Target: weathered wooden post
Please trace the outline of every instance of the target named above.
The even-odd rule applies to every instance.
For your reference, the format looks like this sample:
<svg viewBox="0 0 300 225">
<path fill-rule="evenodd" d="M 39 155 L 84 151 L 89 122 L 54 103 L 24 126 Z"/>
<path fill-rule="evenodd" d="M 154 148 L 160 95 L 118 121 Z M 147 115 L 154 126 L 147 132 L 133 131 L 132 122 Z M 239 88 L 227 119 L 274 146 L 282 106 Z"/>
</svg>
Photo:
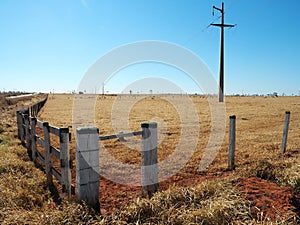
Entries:
<svg viewBox="0 0 300 225">
<path fill-rule="evenodd" d="M 26 135 L 26 127 L 25 122 L 24 115 L 21 110 L 20 114 L 21 128 L 20 136 L 21 134 L 21 142 L 23 146 L 25 145 Z"/>
<path fill-rule="evenodd" d="M 60 128 L 60 158 L 61 164 L 62 184 L 62 191 L 66 194 L 68 198 L 71 198 L 71 164 L 69 150 L 69 128 Z"/>
<path fill-rule="evenodd" d="M 157 123 L 155 122 L 152 122 L 148 123 L 143 123 L 141 124 L 142 132 L 142 195 L 151 197 L 154 193 L 158 191 L 159 184 L 158 179 L 158 170 L 157 147 L 158 143 L 157 138 Z"/>
<path fill-rule="evenodd" d="M 44 140 L 44 144 L 45 162 L 45 169 L 47 180 L 47 184 L 50 186 L 54 185 L 53 184 L 52 169 L 51 171 L 52 165 L 51 161 L 50 148 L 50 140 L 49 123 L 47 122 L 43 122 Z"/>
<path fill-rule="evenodd" d="M 25 125 L 25 131 L 26 135 L 25 140 L 26 138 L 26 146 L 27 150 L 30 155 L 31 158 L 31 141 L 30 126 L 29 115 L 27 114 L 24 115 Z"/>
<path fill-rule="evenodd" d="M 99 169 L 99 136 L 98 131 L 96 127 L 84 127 L 76 129 L 76 179 L 77 201 L 84 201 L 97 212 L 100 212 L 99 193 L 99 184 L 100 180 Z"/>
<path fill-rule="evenodd" d="M 21 115 L 19 111 L 16 111 L 17 122 L 18 132 L 18 137 L 21 141 L 21 135 L 22 121 Z"/>
<path fill-rule="evenodd" d="M 36 127 L 37 119 L 33 117 L 30 117 L 31 127 L 31 143 L 32 159 L 35 164 L 36 162 L 36 153 L 37 149 L 36 144 Z"/>
<path fill-rule="evenodd" d="M 228 169 L 230 170 L 234 170 L 235 168 L 235 164 L 234 160 L 235 156 L 235 152 L 236 136 L 236 116 L 234 115 L 232 116 L 230 116 L 230 123 L 229 138 L 229 142 L 228 159 Z"/>
<path fill-rule="evenodd" d="M 285 116 L 284 128 L 282 142 L 282 153 L 285 153 L 286 152 L 286 148 L 288 133 L 289 126 L 290 116 L 290 111 L 286 111 Z"/>
</svg>

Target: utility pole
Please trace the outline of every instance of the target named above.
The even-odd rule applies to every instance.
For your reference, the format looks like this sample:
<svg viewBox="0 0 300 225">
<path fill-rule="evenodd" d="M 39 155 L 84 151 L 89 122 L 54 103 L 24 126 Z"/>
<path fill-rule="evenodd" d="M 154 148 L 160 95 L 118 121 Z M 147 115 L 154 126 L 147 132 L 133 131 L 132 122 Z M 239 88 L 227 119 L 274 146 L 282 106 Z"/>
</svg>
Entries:
<svg viewBox="0 0 300 225">
<path fill-rule="evenodd" d="M 214 6 L 213 7 L 213 16 L 214 14 L 214 10 L 217 10 L 221 12 L 221 24 L 217 24 L 211 23 L 210 25 L 219 27 L 221 28 L 221 32 L 220 51 L 220 60 L 219 79 L 219 102 L 223 102 L 224 100 L 224 27 L 234 27 L 235 25 L 224 24 L 224 13 L 225 15 L 224 6 L 224 2 L 222 2 L 222 7 L 221 9 Z"/>
<path fill-rule="evenodd" d="M 102 86 L 102 93 L 103 97 L 105 93 L 104 91 L 104 87 L 105 85 L 103 81 Z"/>
</svg>

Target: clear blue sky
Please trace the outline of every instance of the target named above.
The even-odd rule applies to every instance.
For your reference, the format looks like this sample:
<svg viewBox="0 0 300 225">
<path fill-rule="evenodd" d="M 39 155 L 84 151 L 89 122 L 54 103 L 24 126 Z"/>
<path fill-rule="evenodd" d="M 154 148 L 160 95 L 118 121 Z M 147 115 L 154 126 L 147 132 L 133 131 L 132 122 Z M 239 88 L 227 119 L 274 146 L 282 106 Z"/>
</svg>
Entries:
<svg viewBox="0 0 300 225">
<path fill-rule="evenodd" d="M 82 77 L 91 64 L 103 55 L 115 47 L 136 41 L 149 40 L 159 40 L 171 42 L 183 46 L 198 55 L 208 66 L 218 80 L 220 29 L 215 27 L 204 28 L 219 16 L 219 12 L 212 16 L 212 5 L 220 7 L 222 1 L 194 0 L 180 0 L 176 1 L 166 0 L 50 0 L 40 1 L 36 0 L 0 0 L 0 71 L 1 77 L 0 90 L 16 90 L 50 92 L 69 92 L 76 89 Z M 290 94 L 299 94 L 300 88 L 300 1 L 296 0 L 227 0 L 225 4 L 225 23 L 238 24 L 235 28 L 226 30 L 225 35 L 225 90 L 226 94 L 241 93 L 269 93 L 274 92 Z M 116 77 L 107 84 L 107 92 L 118 92 L 120 80 Z M 197 91 L 188 80 L 180 79 L 179 83 L 187 83 L 184 87 L 187 92 Z M 159 74 L 159 66 L 153 71 Z M 135 71 L 133 66 L 131 73 Z M 174 82 L 178 79 L 174 76 Z"/>
</svg>

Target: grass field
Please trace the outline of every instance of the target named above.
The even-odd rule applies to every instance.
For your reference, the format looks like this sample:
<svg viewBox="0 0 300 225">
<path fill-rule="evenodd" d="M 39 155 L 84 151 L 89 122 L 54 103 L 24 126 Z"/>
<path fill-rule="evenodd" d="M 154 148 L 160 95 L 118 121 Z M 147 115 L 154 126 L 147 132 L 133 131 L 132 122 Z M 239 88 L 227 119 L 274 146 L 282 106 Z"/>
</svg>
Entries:
<svg viewBox="0 0 300 225">
<path fill-rule="evenodd" d="M 208 171 L 221 171 L 227 167 L 228 136 L 228 119 L 229 115 L 236 115 L 237 119 L 236 124 L 236 160 L 237 168 L 246 166 L 255 162 L 259 159 L 267 159 L 280 153 L 282 135 L 285 115 L 285 111 L 291 111 L 291 116 L 288 140 L 288 151 L 298 150 L 300 148 L 299 143 L 300 125 L 300 97 L 281 97 L 277 98 L 269 97 L 226 97 L 226 132 L 224 140 L 218 156 Z M 149 121 L 153 120 L 158 122 L 160 144 L 158 150 L 158 155 L 159 161 L 166 159 L 174 150 L 177 145 L 180 138 L 182 126 L 187 126 L 180 121 L 180 116 L 173 105 L 165 99 L 160 98 L 159 96 L 151 97 L 146 96 L 141 100 L 136 102 L 130 110 L 128 117 L 122 108 L 131 103 L 134 96 L 121 96 L 122 105 L 112 106 L 117 99 L 117 96 L 107 96 L 103 99 L 100 95 L 97 99 L 95 110 L 95 125 L 100 131 L 100 135 L 107 135 L 123 131 L 133 131 L 140 130 L 140 124 L 145 121 Z M 189 162 L 186 169 L 194 173 L 196 172 L 204 150 L 206 148 L 211 130 L 211 117 L 209 105 L 205 98 L 198 96 L 191 97 L 198 115 L 200 130 L 198 134 L 189 133 L 187 138 L 193 139 L 199 135 L 198 143 L 195 149 L 195 153 Z M 73 99 L 72 95 L 55 95 L 55 97 L 49 99 L 39 115 L 39 119 L 43 121 L 48 121 L 53 125 L 60 127 L 72 125 Z M 125 163 L 140 164 L 140 153 L 129 148 L 123 143 L 116 140 L 103 142 L 105 146 L 115 158 Z M 185 99 L 180 96 L 169 96 L 176 105 L 184 104 Z M 120 124 L 115 130 L 112 125 L 112 122 Z M 129 124 L 129 130 L 126 127 L 127 120 Z M 133 144 L 132 148 L 140 148 Z M 187 122 L 193 124 L 193 120 Z M 73 151 L 76 146 L 72 146 Z"/>
<path fill-rule="evenodd" d="M 299 144 L 300 134 L 300 97 L 226 97 L 226 132 L 219 153 L 207 170 L 199 171 L 198 167 L 209 139 L 211 124 L 211 112 L 206 98 L 199 96 L 191 96 L 198 116 L 200 131 L 196 134 L 192 128 L 188 136 L 188 141 L 192 141 L 199 135 L 198 142 L 192 156 L 184 167 L 176 174 L 160 184 L 160 191 L 150 199 L 140 198 L 140 187 L 131 187 L 110 181 L 102 177 L 100 182 L 101 196 L 100 200 L 102 216 L 95 216 L 83 205 L 64 202 L 60 207 L 53 202 L 51 195 L 45 186 L 45 175 L 33 166 L 26 155 L 26 151 L 16 139 L 16 125 L 14 115 L 14 110 L 25 105 L 7 106 L 3 103 L 2 109 L 7 119 L 1 121 L 1 138 L 0 149 L 2 154 L 0 161 L 0 191 L 3 199 L 0 203 L 0 222 L 10 224 L 24 222 L 35 224 L 79 223 L 118 224 L 269 224 L 299 224 L 300 165 L 299 160 L 300 148 Z M 133 131 L 140 130 L 140 122 L 153 120 L 158 122 L 160 143 L 158 148 L 159 163 L 171 156 L 180 140 L 183 127 L 195 122 L 189 120 L 189 115 L 179 115 L 175 105 L 185 105 L 183 96 L 169 96 L 165 98 L 158 96 L 147 96 L 133 105 L 124 116 L 126 105 L 132 103 L 137 96 L 98 96 L 95 108 L 95 124 L 99 129 L 101 135 L 107 135 L 128 129 L 122 121 L 128 121 L 129 129 Z M 53 126 L 63 127 L 72 125 L 73 101 L 74 95 L 50 95 L 46 104 L 38 116 L 40 120 L 47 121 Z M 123 163 L 134 165 L 140 165 L 141 158 L 138 139 L 129 137 L 125 144 L 116 140 L 102 142 L 110 154 Z M 236 170 L 232 172 L 227 170 L 228 132 L 229 115 L 237 115 L 236 154 Z M 281 142 L 285 111 L 291 111 L 291 117 L 286 155 L 281 154 Z M 72 135 L 71 150 L 72 157 L 75 158 L 75 135 Z M 116 129 L 112 128 L 115 122 L 120 124 Z M 183 125 L 180 116 L 186 116 Z M 181 164 L 180 158 L 175 158 L 176 163 Z M 116 106 L 116 99 L 122 103 Z M 8 178 L 12 185 L 7 185 Z M 7 156 L 13 160 L 7 161 Z"/>
<path fill-rule="evenodd" d="M 292 154 L 292 161 L 298 158 L 293 156 L 298 154 L 299 149 L 300 119 L 300 97 L 226 97 L 226 132 L 219 153 L 208 170 L 199 171 L 198 167 L 208 142 L 211 131 L 211 113 L 207 99 L 200 96 L 191 96 L 190 98 L 194 104 L 199 120 L 200 131 L 197 135 L 191 131 L 187 137 L 191 141 L 199 136 L 198 142 L 193 155 L 185 166 L 178 173 L 162 183 L 161 189 L 164 190 L 173 185 L 193 185 L 205 177 L 214 177 L 233 176 L 226 172 L 227 166 L 228 136 L 228 115 L 237 115 L 236 152 L 236 172 L 233 173 L 235 177 L 248 177 L 254 175 L 261 166 L 279 163 L 280 167 L 274 169 L 289 169 L 289 160 L 280 155 L 285 111 L 291 111 L 291 117 L 288 140 L 287 155 Z M 140 124 L 144 121 L 158 121 L 160 142 L 158 149 L 158 158 L 160 162 L 168 158 L 174 151 L 179 142 L 184 124 L 182 122 L 176 106 L 185 104 L 186 98 L 181 96 L 133 96 L 128 95 L 119 97 L 115 96 L 96 97 L 95 106 L 95 126 L 99 128 L 101 136 L 124 131 L 135 131 L 140 129 Z M 56 126 L 67 126 L 72 125 L 73 101 L 73 95 L 56 95 L 49 99 L 39 116 L 40 120 L 47 121 Z M 134 137 L 125 144 L 117 140 L 106 141 L 102 143 L 112 156 L 121 162 L 134 165 L 140 165 L 141 159 L 139 148 L 139 141 Z M 125 202 L 116 200 L 119 196 L 127 196 L 131 192 L 135 198 L 139 189 L 126 187 L 121 188 L 118 184 L 103 181 L 105 189 L 111 189 L 115 196 L 111 193 L 107 197 L 102 193 L 102 208 L 108 210 L 121 207 Z M 282 183 L 294 182 L 285 180 L 285 175 L 282 177 L 276 179 Z M 124 174 L 115 168 L 114 173 L 121 178 Z M 182 115 L 187 117 L 184 123 L 193 124 L 188 115 Z M 174 163 L 181 164 L 181 157 L 176 157 Z M 102 165 L 109 166 L 109 162 L 102 160 Z M 74 156 L 75 147 L 73 142 L 71 147 Z M 119 123 L 118 127 L 113 127 L 113 123 Z M 128 120 L 129 128 L 125 127 Z M 127 105 L 132 105 L 129 111 Z M 102 192 L 108 193 L 102 187 Z"/>
</svg>

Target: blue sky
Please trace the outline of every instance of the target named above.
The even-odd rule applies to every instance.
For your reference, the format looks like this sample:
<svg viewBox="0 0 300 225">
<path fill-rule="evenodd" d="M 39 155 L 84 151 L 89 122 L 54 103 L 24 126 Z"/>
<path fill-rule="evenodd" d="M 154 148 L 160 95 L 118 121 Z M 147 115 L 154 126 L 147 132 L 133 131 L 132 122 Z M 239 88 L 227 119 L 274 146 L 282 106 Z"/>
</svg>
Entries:
<svg viewBox="0 0 300 225">
<path fill-rule="evenodd" d="M 0 0 L 0 73 L 1 77 L 0 90 L 14 90 L 48 92 L 69 92 L 77 89 L 80 81 L 89 67 L 98 59 L 106 53 L 119 46 L 138 41 L 149 40 L 159 40 L 174 43 L 188 49 L 198 55 L 209 67 L 216 79 L 218 79 L 219 63 L 219 57 L 220 29 L 215 27 L 206 28 L 212 21 L 218 18 L 219 12 L 212 16 L 212 5 L 220 7 L 222 1 L 194 0 L 183 1 L 159 0 L 113 0 L 109 1 L 95 0 L 46 0 L 42 1 L 34 0 Z M 275 91 L 280 94 L 300 94 L 300 15 L 298 11 L 300 7 L 300 1 L 296 0 L 285 1 L 281 0 L 227 0 L 225 4 L 225 22 L 238 25 L 234 28 L 225 31 L 225 94 L 241 93 L 258 94 L 271 93 Z M 166 69 L 161 66 L 145 65 L 130 68 L 115 76 L 106 85 L 106 92 L 121 92 L 130 82 L 134 82 L 140 76 L 173 72 L 169 77 L 174 83 L 179 82 L 187 93 L 198 92 L 197 88 L 189 78 L 185 79 L 172 68 Z"/>
</svg>

